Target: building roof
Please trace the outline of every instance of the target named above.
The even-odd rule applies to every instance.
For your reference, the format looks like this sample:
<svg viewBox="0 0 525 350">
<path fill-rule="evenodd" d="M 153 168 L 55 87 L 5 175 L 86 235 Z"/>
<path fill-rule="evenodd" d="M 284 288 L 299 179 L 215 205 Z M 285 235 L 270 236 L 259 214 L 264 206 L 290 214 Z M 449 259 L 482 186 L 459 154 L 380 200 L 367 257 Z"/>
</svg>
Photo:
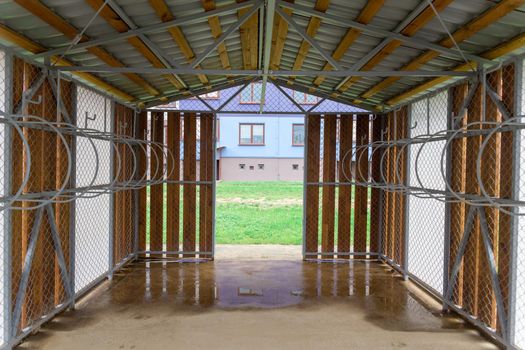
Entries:
<svg viewBox="0 0 525 350">
<path fill-rule="evenodd" d="M 431 6 L 427 0 L 388 0 L 366 1 L 328 0 L 236 0 L 111 0 L 98 12 L 105 0 L 13 0 L 0 2 L 0 42 L 43 62 L 46 57 L 63 57 L 57 64 L 71 71 L 84 71 L 115 87 L 117 97 L 132 103 L 150 106 L 244 83 L 249 79 L 260 79 L 331 98 L 369 110 L 383 110 L 399 104 L 443 83 L 458 79 L 481 66 L 486 68 L 513 55 L 523 53 L 525 45 L 525 0 L 433 0 Z M 418 88 L 423 82 L 436 80 L 422 91 Z M 196 68 L 203 70 L 204 74 L 197 74 Z M 427 76 L 435 73 L 439 78 Z"/>
</svg>

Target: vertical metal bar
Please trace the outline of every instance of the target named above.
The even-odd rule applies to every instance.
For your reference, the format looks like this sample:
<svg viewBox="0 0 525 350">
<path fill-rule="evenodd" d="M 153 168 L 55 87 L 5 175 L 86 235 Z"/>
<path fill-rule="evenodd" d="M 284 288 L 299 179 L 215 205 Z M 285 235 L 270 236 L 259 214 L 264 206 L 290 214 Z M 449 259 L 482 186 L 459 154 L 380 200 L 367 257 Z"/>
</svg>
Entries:
<svg viewBox="0 0 525 350">
<path fill-rule="evenodd" d="M 308 118 L 310 114 L 309 112 L 304 114 L 304 127 L 305 133 L 304 137 L 303 156 L 303 204 L 302 227 L 302 257 L 304 261 L 306 258 L 306 215 L 307 213 L 306 208 L 307 176 L 308 142 L 307 143 L 308 137 L 308 128 L 307 126 L 308 122 Z"/>
<path fill-rule="evenodd" d="M 133 192 L 133 202 L 134 224 L 134 236 L 133 249 L 134 259 L 138 258 L 139 232 L 139 205 L 140 189 L 135 189 Z M 134 112 L 134 117 L 133 138 L 139 139 L 143 135 L 138 135 L 139 125 L 139 114 L 136 109 Z M 135 180 L 139 181 L 141 176 L 137 170 L 135 176 Z M 138 145 L 133 147 L 138 148 Z M 140 149 L 137 150 L 140 152 Z"/>
<path fill-rule="evenodd" d="M 73 291 L 73 296 L 75 294 L 75 286 L 76 272 L 75 274 L 76 265 L 76 199 L 70 202 L 69 232 L 69 268 L 71 287 L 72 292 Z M 71 162 L 72 160 L 71 169 L 70 180 L 72 188 L 76 188 L 76 170 L 77 140 L 76 135 L 71 135 Z M 78 126 L 77 121 L 78 121 L 77 114 L 77 87 L 75 84 L 71 92 L 72 106 L 72 110 L 70 115 L 71 123 Z M 75 309 L 75 298 L 73 297 L 70 305 L 70 309 Z"/>
<path fill-rule="evenodd" d="M 403 221 L 404 219 L 404 238 L 403 261 L 403 277 L 405 281 L 408 280 L 409 270 L 409 257 L 408 253 L 409 247 L 409 226 L 410 194 L 406 192 L 405 197 L 405 211 Z M 405 165 L 405 185 L 410 186 L 410 145 L 404 148 L 406 153 L 404 157 Z M 411 137 L 412 113 L 411 104 L 407 106 L 407 121 L 405 124 L 405 131 L 408 139 Z"/>
<path fill-rule="evenodd" d="M 111 280 L 113 276 L 114 264 L 113 250 L 114 246 L 114 217 L 115 213 L 114 206 L 115 198 L 115 193 L 110 194 L 109 219 L 109 232 L 108 247 L 109 251 L 108 258 L 108 278 Z M 110 130 L 111 134 L 115 134 L 115 120 L 114 116 L 115 110 L 115 102 L 112 100 L 110 100 L 111 105 L 109 118 L 110 122 Z M 111 176 L 114 176 L 114 158 L 115 154 L 114 147 L 110 147 L 110 172 Z M 104 103 L 107 104 L 107 99 L 105 99 Z"/>
<path fill-rule="evenodd" d="M 509 300 L 507 342 L 513 346 L 515 342 L 516 322 L 516 311 L 517 280 L 519 232 L 520 216 L 513 215 L 511 222 L 510 262 L 510 271 L 508 285 L 509 283 Z M 521 130 L 515 129 L 513 132 L 513 148 L 512 152 L 513 160 L 513 171 L 512 178 L 513 180 L 512 199 L 519 200 L 520 186 L 520 180 L 521 171 L 520 167 L 521 157 Z M 515 61 L 515 71 L 514 114 L 515 116 L 525 112 L 522 110 L 523 68 L 524 60 L 518 57 Z M 522 209 L 519 208 L 514 210 L 520 211 Z"/>
<path fill-rule="evenodd" d="M 448 290 L 449 284 L 450 257 L 451 213 L 452 207 L 450 202 L 446 200 L 445 207 L 444 239 L 443 269 L 443 293 Z M 453 98 L 452 89 L 448 89 L 447 104 L 447 130 L 450 130 L 454 128 L 453 103 Z M 446 152 L 446 183 L 450 183 L 452 171 L 452 144 L 451 142 Z M 443 311 L 448 311 L 449 306 L 443 299 L 442 306 Z"/>
<path fill-rule="evenodd" d="M 211 254 L 211 258 L 214 259 L 215 257 L 215 248 L 216 226 L 216 193 L 217 171 L 218 171 L 217 166 L 217 160 L 216 156 L 217 150 L 217 114 L 213 113 L 212 133 L 213 141 L 213 165 L 212 170 L 213 168 L 212 191 L 212 237 Z"/>
<path fill-rule="evenodd" d="M 2 246 L 4 250 L 3 286 L 3 308 L 2 312 L 3 316 L 3 337 L 4 343 L 9 344 L 11 340 L 12 330 L 12 308 L 11 304 L 12 296 L 12 283 L 11 279 L 12 275 L 11 268 L 12 263 L 11 258 L 12 251 L 11 250 L 12 237 L 11 222 L 11 210 L 5 210 L 2 214 L 4 219 L 3 228 L 3 239 Z M 12 134 L 12 129 L 8 124 L 4 124 L 4 148 L 3 152 L 4 164 L 3 162 L 4 172 L 3 176 L 4 180 L 4 195 L 11 194 L 11 180 L 12 162 L 11 158 Z M 5 98 L 5 111 L 12 114 L 12 108 L 13 58 L 12 54 L 9 50 L 5 50 L 5 84 L 4 88 Z"/>
<path fill-rule="evenodd" d="M 377 236 L 378 234 L 378 259 L 381 258 L 382 252 L 382 244 L 383 246 L 382 238 L 383 224 L 384 226 L 383 217 L 384 190 L 381 188 L 379 188 L 380 197 L 379 200 L 379 212 L 378 216 L 380 221 L 379 222 Z M 381 141 L 383 141 L 383 130 L 385 126 L 385 115 L 381 115 L 381 133 L 380 131 L 381 136 Z M 383 150 L 381 148 L 378 156 L 382 163 L 382 154 Z M 382 177 L 381 170 L 380 172 L 380 177 Z M 380 168 L 382 168 L 382 164 L 380 164 Z"/>
</svg>

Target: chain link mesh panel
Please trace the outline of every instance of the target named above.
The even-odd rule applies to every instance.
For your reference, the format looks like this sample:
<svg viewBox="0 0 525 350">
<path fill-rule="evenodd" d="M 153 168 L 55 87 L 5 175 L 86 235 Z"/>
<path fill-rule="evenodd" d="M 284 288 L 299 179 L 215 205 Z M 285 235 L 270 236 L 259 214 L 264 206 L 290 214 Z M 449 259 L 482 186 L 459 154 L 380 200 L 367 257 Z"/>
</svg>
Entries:
<svg viewBox="0 0 525 350">
<path fill-rule="evenodd" d="M 408 230 L 408 264 L 409 272 L 441 294 L 443 293 L 444 268 L 445 216 L 445 202 L 428 196 L 429 195 L 410 195 L 409 201 L 407 226 Z M 445 183 L 440 173 L 441 157 L 442 150 L 445 144 L 444 140 L 430 140 L 425 143 L 417 143 L 406 147 L 409 154 L 409 186 L 439 190 L 445 190 Z M 448 109 L 448 92 L 444 91 L 432 97 L 426 98 L 412 104 L 410 108 L 410 138 L 414 139 L 434 134 L 447 129 Z"/>
<path fill-rule="evenodd" d="M 92 198 L 81 198 L 76 201 L 75 208 L 75 292 L 79 292 L 108 272 L 110 265 L 110 238 L 112 223 L 111 214 L 111 194 L 103 191 Z M 85 136 L 77 136 L 76 143 L 76 165 L 75 170 L 77 187 L 88 186 L 95 177 L 94 186 L 112 183 L 111 165 L 112 147 L 111 143 L 105 140 L 92 140 L 95 144 L 95 150 Z M 76 123 L 78 127 L 83 127 L 103 132 L 111 131 L 112 114 L 112 102 L 103 96 L 87 88 L 78 86 L 76 90 L 77 116 Z M 98 158 L 98 172 L 93 168 L 93 164 L 97 164 Z"/>
</svg>

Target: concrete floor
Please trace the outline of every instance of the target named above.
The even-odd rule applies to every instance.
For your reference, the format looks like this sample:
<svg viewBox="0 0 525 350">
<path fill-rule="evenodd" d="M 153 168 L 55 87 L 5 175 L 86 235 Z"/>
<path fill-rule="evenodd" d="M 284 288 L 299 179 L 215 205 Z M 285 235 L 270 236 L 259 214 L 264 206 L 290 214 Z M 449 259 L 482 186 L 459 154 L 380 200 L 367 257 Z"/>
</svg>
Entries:
<svg viewBox="0 0 525 350">
<path fill-rule="evenodd" d="M 19 349 L 231 349 L 452 349 L 496 349 L 474 330 L 455 317 L 439 317 L 439 305 L 409 283 L 402 281 L 385 266 L 375 262 L 331 263 L 318 264 L 293 260 L 247 260 L 237 254 L 237 260 L 227 260 L 229 248 L 223 247 L 223 259 L 201 264 L 151 261 L 135 262 L 117 274 L 112 283 L 106 282 L 78 304 L 75 311 L 65 313 L 44 326 L 41 331 L 27 339 Z"/>
</svg>

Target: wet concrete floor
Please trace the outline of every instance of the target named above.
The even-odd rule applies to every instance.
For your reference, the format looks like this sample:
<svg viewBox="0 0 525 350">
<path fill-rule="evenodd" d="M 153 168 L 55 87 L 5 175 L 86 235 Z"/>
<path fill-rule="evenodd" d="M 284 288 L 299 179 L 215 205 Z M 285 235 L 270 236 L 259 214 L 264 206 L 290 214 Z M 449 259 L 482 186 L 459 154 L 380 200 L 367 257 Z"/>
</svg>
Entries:
<svg viewBox="0 0 525 350">
<path fill-rule="evenodd" d="M 319 263 L 296 261 L 218 261 L 198 264 L 154 261 L 139 261 L 127 266 L 115 276 L 112 282 L 105 283 L 78 304 L 76 310 L 60 315 L 21 345 L 21 349 L 299 349 L 486 349 L 496 348 L 458 318 L 439 315 L 439 305 L 427 300 L 424 295 L 394 274 L 388 267 L 375 262 Z"/>
</svg>

